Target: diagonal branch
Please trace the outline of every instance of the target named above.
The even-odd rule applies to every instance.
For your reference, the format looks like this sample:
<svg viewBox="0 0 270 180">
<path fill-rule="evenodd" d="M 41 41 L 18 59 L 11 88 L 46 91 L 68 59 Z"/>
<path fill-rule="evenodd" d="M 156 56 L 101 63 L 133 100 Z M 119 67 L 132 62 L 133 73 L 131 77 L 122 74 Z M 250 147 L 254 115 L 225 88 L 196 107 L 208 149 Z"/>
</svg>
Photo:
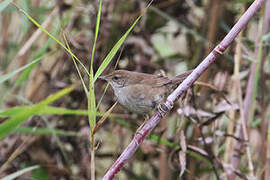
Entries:
<svg viewBox="0 0 270 180">
<path fill-rule="evenodd" d="M 254 15 L 261 7 L 266 0 L 255 0 L 249 8 L 243 15 L 217 47 L 197 66 L 194 70 L 178 87 L 171 95 L 169 95 L 165 103 L 159 105 L 158 111 L 151 117 L 148 121 L 135 135 L 133 139 L 124 151 L 116 161 L 107 172 L 103 178 L 103 180 L 111 180 L 116 174 L 134 154 L 139 146 L 147 136 L 154 128 L 165 115 L 165 114 L 171 110 L 175 101 L 198 79 L 207 68 L 209 68 L 212 63 L 216 60 L 217 56 L 223 53 L 233 41 L 239 33 L 240 31 L 244 29 L 249 21 Z"/>
</svg>

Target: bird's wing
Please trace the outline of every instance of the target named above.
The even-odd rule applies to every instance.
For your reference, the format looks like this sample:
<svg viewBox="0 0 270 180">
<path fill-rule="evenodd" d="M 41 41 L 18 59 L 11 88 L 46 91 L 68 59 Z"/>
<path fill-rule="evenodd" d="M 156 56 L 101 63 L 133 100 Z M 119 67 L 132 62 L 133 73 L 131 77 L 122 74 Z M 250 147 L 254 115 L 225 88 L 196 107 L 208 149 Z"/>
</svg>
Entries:
<svg viewBox="0 0 270 180">
<path fill-rule="evenodd" d="M 167 78 L 167 80 L 163 81 L 162 81 L 159 83 L 157 83 L 157 87 L 164 86 L 171 84 L 177 84 L 183 82 L 186 77 L 191 74 L 193 70 L 189 70 L 191 71 L 188 71 L 179 75 L 176 76 L 172 78 Z"/>
</svg>

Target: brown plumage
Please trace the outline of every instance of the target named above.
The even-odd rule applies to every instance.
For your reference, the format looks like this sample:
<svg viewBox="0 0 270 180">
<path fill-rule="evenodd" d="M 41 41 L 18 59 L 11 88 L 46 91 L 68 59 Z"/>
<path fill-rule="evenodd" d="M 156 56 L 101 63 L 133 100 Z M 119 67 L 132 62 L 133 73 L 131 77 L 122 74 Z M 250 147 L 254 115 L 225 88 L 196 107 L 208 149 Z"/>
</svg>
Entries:
<svg viewBox="0 0 270 180">
<path fill-rule="evenodd" d="M 170 78 L 165 76 L 142 73 L 130 71 L 122 70 L 117 70 L 108 75 L 99 77 L 109 82 L 113 89 L 119 103 L 126 108 L 132 112 L 140 114 L 147 114 L 156 108 L 158 104 L 162 102 L 177 86 L 179 84 L 193 71 L 189 71 L 183 74 Z"/>
</svg>

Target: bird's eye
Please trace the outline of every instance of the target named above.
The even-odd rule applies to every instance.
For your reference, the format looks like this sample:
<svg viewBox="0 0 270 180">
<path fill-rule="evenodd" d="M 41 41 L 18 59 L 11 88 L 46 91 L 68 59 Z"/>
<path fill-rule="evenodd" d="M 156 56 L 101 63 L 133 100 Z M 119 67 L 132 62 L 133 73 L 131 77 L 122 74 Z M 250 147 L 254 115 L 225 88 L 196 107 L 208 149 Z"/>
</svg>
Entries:
<svg viewBox="0 0 270 180">
<path fill-rule="evenodd" d="M 115 76 L 111 79 L 114 81 L 116 81 L 120 79 L 120 77 L 119 76 Z"/>
</svg>

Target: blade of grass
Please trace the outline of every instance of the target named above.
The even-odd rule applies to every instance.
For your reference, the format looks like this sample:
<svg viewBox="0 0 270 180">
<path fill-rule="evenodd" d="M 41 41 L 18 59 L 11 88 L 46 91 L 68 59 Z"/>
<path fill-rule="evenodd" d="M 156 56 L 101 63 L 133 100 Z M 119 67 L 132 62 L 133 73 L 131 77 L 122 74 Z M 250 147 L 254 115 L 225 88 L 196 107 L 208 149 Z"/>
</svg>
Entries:
<svg viewBox="0 0 270 180">
<path fill-rule="evenodd" d="M 98 110 L 99 107 L 105 94 L 106 93 L 109 86 L 109 83 L 107 82 L 106 86 L 100 99 L 97 105 L 96 109 Z M 115 64 L 114 69 L 115 71 L 116 69 L 118 64 L 123 51 L 123 47 L 122 47 L 119 55 Z"/>
<path fill-rule="evenodd" d="M 98 13 L 97 18 L 96 24 L 95 31 L 94 41 L 92 49 L 91 60 L 90 69 L 93 68 L 94 57 L 96 45 L 96 43 L 98 35 L 100 23 L 101 12 L 102 6 L 102 0 L 100 0 Z"/>
<path fill-rule="evenodd" d="M 94 57 L 96 45 L 97 38 L 98 36 L 100 21 L 102 6 L 102 0 L 100 0 L 96 24 L 95 31 L 94 41 L 92 49 L 90 65 L 90 70 L 89 87 L 88 106 L 89 115 L 88 116 L 89 123 L 90 129 L 90 139 L 91 147 L 90 151 L 91 155 L 90 169 L 91 179 L 95 180 L 95 138 L 93 132 L 94 129 L 96 125 L 96 110 L 97 112 L 96 105 L 95 97 L 94 84 L 93 78 L 94 76 L 93 67 Z"/>
<path fill-rule="evenodd" d="M 29 127 L 18 127 L 15 131 L 14 129 L 14 133 L 21 133 L 30 134 L 47 135 L 53 135 L 70 136 L 77 136 L 77 132 L 70 131 L 66 131 L 57 129 L 45 128 Z"/>
<path fill-rule="evenodd" d="M 93 80 L 92 81 L 93 77 L 90 72 L 90 79 L 89 88 L 88 105 L 88 112 L 89 112 L 88 116 L 90 128 L 91 136 L 94 128 L 95 128 L 96 124 L 96 107 L 95 96 Z"/>
<path fill-rule="evenodd" d="M 84 68 L 85 72 L 90 76 L 90 75 L 87 69 L 75 55 L 62 43 L 52 35 L 44 28 L 34 19 L 26 12 L 15 4 L 16 3 L 11 3 L 21 12 L 35 25 L 39 28 L 51 38 L 55 41 L 62 47 L 73 57 L 74 57 L 74 59 L 78 61 L 80 65 Z"/>
<path fill-rule="evenodd" d="M 6 136 L 17 127 L 25 121 L 36 113 L 40 111 L 49 104 L 60 98 L 74 90 L 74 87 L 68 87 L 48 97 L 44 100 L 37 104 L 32 106 L 27 106 L 25 109 L 25 111 L 22 111 L 12 117 L 1 124 L 0 125 L 0 139 L 2 139 Z"/>
<path fill-rule="evenodd" d="M 45 106 L 52 103 L 53 102 L 58 99 L 68 94 L 75 89 L 75 86 L 71 86 L 66 88 L 65 88 L 52 95 L 51 95 L 44 100 L 39 103 L 38 106 L 39 104 L 41 105 L 45 105 Z"/>
<path fill-rule="evenodd" d="M 144 14 L 148 8 L 149 8 L 153 1 L 154 0 L 152 0 L 143 11 L 140 15 L 134 22 L 131 26 L 127 31 L 119 40 L 113 47 L 111 50 L 105 58 L 100 66 L 97 71 L 94 77 L 94 83 L 97 79 L 102 73 L 111 61 L 123 43 L 129 34 L 140 19 Z"/>
<path fill-rule="evenodd" d="M 88 91 L 83 79 L 80 71 L 75 60 L 73 56 L 72 55 L 72 59 L 74 64 L 79 76 L 83 86 L 86 96 L 88 96 Z M 70 51 L 71 51 L 70 47 L 68 43 L 65 35 L 64 32 L 62 34 L 66 45 Z"/>
<path fill-rule="evenodd" d="M 57 107 L 49 106 L 47 106 L 45 107 L 39 111 L 34 113 L 33 115 L 88 115 L 88 111 L 87 110 L 77 109 L 69 109 Z M 19 113 L 27 110 L 27 108 L 32 108 L 33 105 L 28 105 L 30 106 L 20 106 L 12 108 L 5 110 L 0 110 L 0 117 L 14 116 Z M 97 111 L 97 116 L 101 117 L 102 116 L 105 114 Z M 110 117 L 119 117 L 115 114 L 110 114 Z"/>
<path fill-rule="evenodd" d="M 100 98 L 100 99 L 96 107 L 97 111 L 99 107 L 106 92 L 109 86 L 109 83 L 107 83 L 102 95 Z"/>
<path fill-rule="evenodd" d="M 106 57 L 105 58 L 95 74 L 94 79 L 94 83 L 97 79 L 102 73 L 111 61 L 123 43 L 131 31 L 140 19 L 141 18 L 143 14 L 141 14 L 135 21 L 132 25 L 127 31 L 119 40 L 113 47 Z"/>
<path fill-rule="evenodd" d="M 13 116 L 27 110 L 27 106 L 18 106 L 20 107 L 15 107 L 5 110 L 1 110 L 0 114 L 0 118 L 2 115 L 2 117 L 9 116 Z"/>
<path fill-rule="evenodd" d="M 88 111 L 86 110 L 81 110 L 77 109 L 77 110 L 62 108 L 49 106 L 47 106 L 39 112 L 39 115 L 46 114 L 51 114 L 66 115 L 88 115 Z"/>
<path fill-rule="evenodd" d="M 97 39 L 99 30 L 101 13 L 102 7 L 102 0 L 100 0 L 99 5 L 98 13 L 97 18 L 95 30 L 94 42 L 93 44 L 91 56 L 90 68 L 89 91 L 88 102 L 89 118 L 89 122 L 91 134 L 92 134 L 94 127 L 95 129 L 96 123 L 96 105 L 95 98 L 94 85 L 93 76 L 94 78 L 93 68 L 94 56 L 95 52 L 96 44 Z"/>
</svg>

